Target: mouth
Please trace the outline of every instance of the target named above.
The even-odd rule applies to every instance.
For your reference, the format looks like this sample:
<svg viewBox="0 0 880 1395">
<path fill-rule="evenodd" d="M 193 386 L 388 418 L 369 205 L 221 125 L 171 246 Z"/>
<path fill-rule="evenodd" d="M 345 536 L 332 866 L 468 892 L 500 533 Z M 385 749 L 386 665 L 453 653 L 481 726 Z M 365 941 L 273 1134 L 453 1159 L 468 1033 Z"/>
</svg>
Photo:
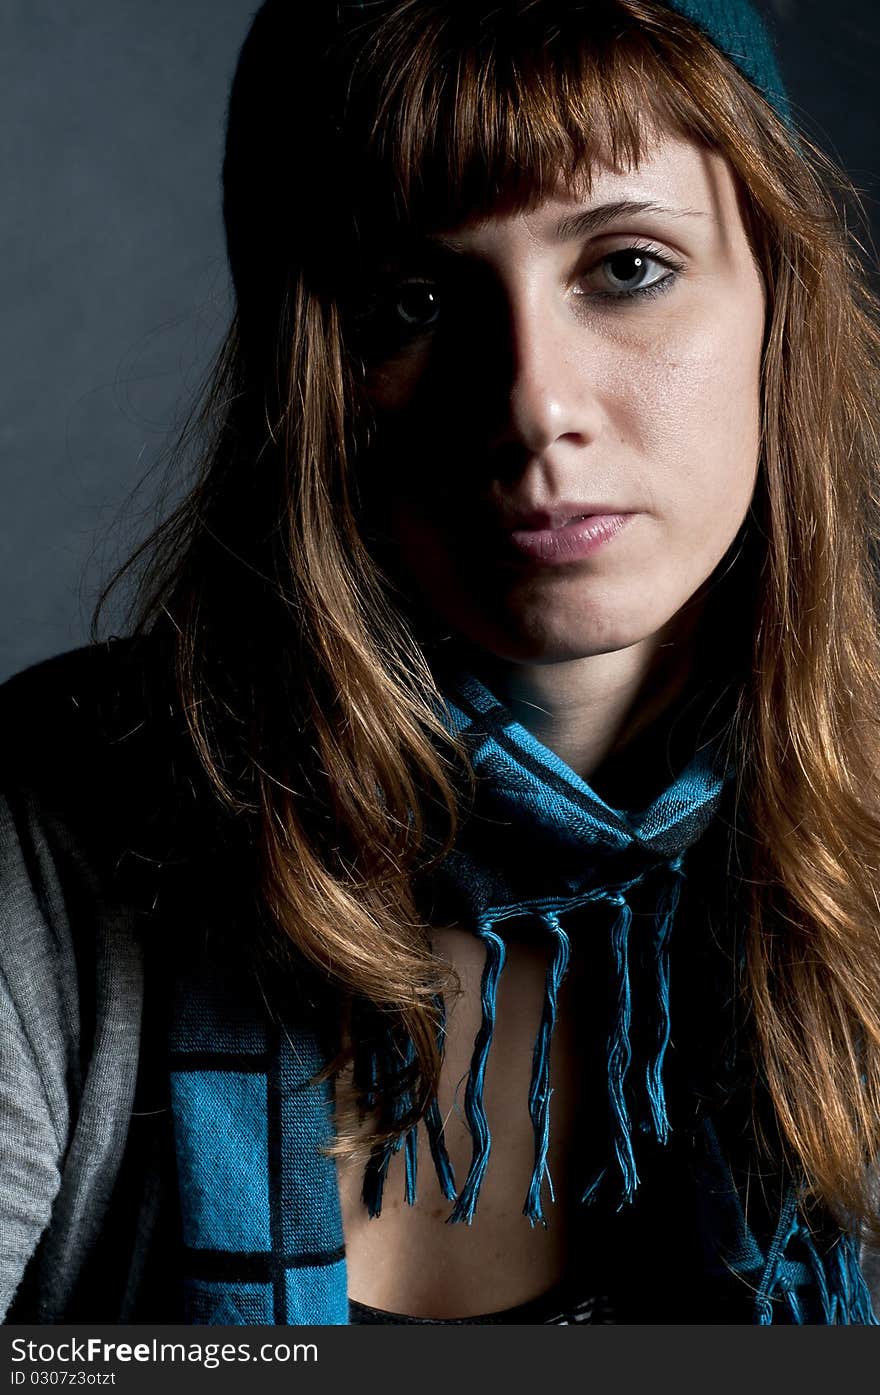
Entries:
<svg viewBox="0 0 880 1395">
<path fill-rule="evenodd" d="M 609 543 L 625 530 L 636 516 L 633 512 L 613 511 L 570 513 L 564 510 L 554 512 L 530 515 L 527 520 L 508 530 L 505 537 L 510 553 L 542 565 L 558 565 L 580 561 L 589 557 L 604 545 Z"/>
<path fill-rule="evenodd" d="M 504 520 L 502 526 L 507 533 L 556 531 L 572 524 L 594 518 L 627 516 L 632 511 L 611 503 L 589 503 L 564 501 L 553 507 L 511 513 Z"/>
</svg>

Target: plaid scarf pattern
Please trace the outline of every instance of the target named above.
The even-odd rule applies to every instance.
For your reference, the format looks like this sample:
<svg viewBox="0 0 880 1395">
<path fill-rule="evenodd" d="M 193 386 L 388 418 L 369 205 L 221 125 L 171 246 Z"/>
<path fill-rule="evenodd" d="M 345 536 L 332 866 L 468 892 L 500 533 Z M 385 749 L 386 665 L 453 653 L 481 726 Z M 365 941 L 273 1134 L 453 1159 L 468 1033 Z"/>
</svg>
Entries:
<svg viewBox="0 0 880 1395">
<path fill-rule="evenodd" d="M 182 1226 L 185 1313 L 188 1322 L 200 1325 L 335 1325 L 349 1322 L 341 1213 L 334 1163 L 318 1150 L 332 1138 L 332 1109 L 328 1086 L 308 1083 L 324 1062 L 316 1036 L 302 1024 L 289 1027 L 272 1019 L 248 969 L 218 966 L 208 954 L 178 981 L 170 1058 L 171 1090 Z"/>
</svg>

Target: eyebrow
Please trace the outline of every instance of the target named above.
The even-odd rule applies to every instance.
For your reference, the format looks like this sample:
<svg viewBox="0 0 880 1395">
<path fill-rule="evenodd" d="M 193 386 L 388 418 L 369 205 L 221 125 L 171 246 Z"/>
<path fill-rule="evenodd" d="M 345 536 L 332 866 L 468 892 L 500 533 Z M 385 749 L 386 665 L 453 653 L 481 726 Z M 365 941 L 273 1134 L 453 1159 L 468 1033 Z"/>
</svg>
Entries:
<svg viewBox="0 0 880 1395">
<path fill-rule="evenodd" d="M 563 219 L 557 224 L 552 234 L 553 240 L 562 242 L 572 240 L 597 231 L 619 217 L 628 214 L 658 214 L 675 218 L 706 217 L 705 211 L 697 209 L 668 207 L 651 201 L 620 200 L 599 205 Z"/>
<path fill-rule="evenodd" d="M 617 200 L 586 209 L 560 220 L 551 231 L 551 240 L 557 242 L 573 241 L 596 232 L 624 215 L 656 214 L 676 218 L 705 218 L 709 216 L 704 210 L 666 206 L 649 200 Z M 450 255 L 456 258 L 470 255 L 452 233 L 435 232 L 404 238 L 397 250 L 398 256 L 430 252 L 442 256 Z M 386 266 L 397 261 L 399 257 L 393 256 L 386 259 Z"/>
</svg>

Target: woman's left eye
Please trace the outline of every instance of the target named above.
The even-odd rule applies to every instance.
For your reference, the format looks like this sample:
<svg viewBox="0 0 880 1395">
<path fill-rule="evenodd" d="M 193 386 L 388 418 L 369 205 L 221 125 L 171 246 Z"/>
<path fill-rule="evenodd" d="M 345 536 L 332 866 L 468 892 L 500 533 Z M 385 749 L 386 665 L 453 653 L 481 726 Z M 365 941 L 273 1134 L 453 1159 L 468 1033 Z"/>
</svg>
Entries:
<svg viewBox="0 0 880 1395">
<path fill-rule="evenodd" d="M 671 289 L 683 267 L 657 252 L 634 246 L 617 250 L 606 255 L 578 280 L 580 285 L 592 281 L 594 288 L 576 291 L 578 295 L 602 299 L 617 300 L 655 295 Z"/>
</svg>

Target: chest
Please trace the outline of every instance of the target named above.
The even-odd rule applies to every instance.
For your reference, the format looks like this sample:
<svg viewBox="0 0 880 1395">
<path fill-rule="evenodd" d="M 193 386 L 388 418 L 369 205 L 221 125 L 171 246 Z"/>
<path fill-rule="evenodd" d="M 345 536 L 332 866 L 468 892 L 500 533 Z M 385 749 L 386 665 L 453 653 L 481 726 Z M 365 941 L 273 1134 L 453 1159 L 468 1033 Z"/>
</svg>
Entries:
<svg viewBox="0 0 880 1395">
<path fill-rule="evenodd" d="M 339 1179 L 350 1297 L 368 1305 L 415 1316 L 460 1317 L 507 1308 L 539 1296 L 568 1276 L 579 1255 L 583 1184 L 581 1136 L 585 1120 L 581 1109 L 585 1043 L 578 1008 L 585 988 L 580 963 L 575 959 L 559 990 L 556 1022 L 550 1046 L 551 1123 L 547 1158 L 554 1199 L 545 1179 L 542 1196 L 546 1226 L 530 1224 L 523 1210 L 535 1162 L 535 1131 L 528 1105 L 534 1046 L 544 1002 L 548 952 L 532 944 L 511 944 L 497 990 L 495 1025 L 483 1083 L 483 1099 L 491 1141 L 489 1159 L 471 1224 L 446 1222 L 452 1206 L 443 1196 L 431 1161 L 426 1130 L 419 1126 L 416 1204 L 406 1204 L 404 1150 L 392 1156 L 384 1188 L 381 1215 L 371 1219 L 361 1197 L 363 1162 L 340 1164 Z M 475 1041 L 481 1025 L 480 981 L 485 959 L 484 947 L 472 934 L 450 929 L 435 933 L 435 949 L 453 964 L 461 984 L 461 995 L 447 1003 L 446 1046 L 438 1093 L 446 1145 L 458 1188 L 467 1174 L 472 1154 L 472 1137 L 465 1117 L 464 1096 Z"/>
</svg>

